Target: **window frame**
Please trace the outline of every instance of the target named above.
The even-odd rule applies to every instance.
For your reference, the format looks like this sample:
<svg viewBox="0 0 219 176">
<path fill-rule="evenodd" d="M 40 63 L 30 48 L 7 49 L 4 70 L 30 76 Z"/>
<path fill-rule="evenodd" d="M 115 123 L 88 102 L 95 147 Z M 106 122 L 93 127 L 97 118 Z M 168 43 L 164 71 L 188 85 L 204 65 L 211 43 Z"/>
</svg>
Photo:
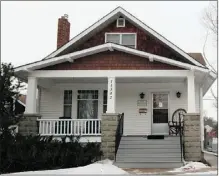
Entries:
<svg viewBox="0 0 219 176">
<path fill-rule="evenodd" d="M 135 42 L 134 46 L 135 44 L 134 49 L 138 48 L 137 47 L 137 33 L 128 33 L 114 32 L 106 32 L 105 35 L 105 43 L 107 43 L 107 35 L 110 35 L 108 34 L 113 35 L 119 35 L 120 39 L 119 37 L 119 45 L 123 46 L 128 47 L 128 46 L 122 44 L 122 35 L 130 35 L 131 34 L 135 36 Z"/>
<path fill-rule="evenodd" d="M 71 90 L 65 89 L 67 90 L 64 90 L 63 95 L 63 116 L 66 117 L 68 116 L 65 116 L 65 112 L 64 111 L 65 111 L 65 107 L 68 106 L 72 107 L 71 108 L 71 116 L 70 116 L 72 119 L 72 112 L 73 98 L 73 91 Z M 65 103 L 65 91 L 72 91 L 71 92 L 71 104 L 67 103 Z"/>
<path fill-rule="evenodd" d="M 121 17 L 117 19 L 117 23 L 116 26 L 119 27 L 125 27 L 126 22 L 125 18 L 121 18 Z M 123 25 L 119 25 L 119 20 L 123 20 Z"/>
<path fill-rule="evenodd" d="M 108 97 L 108 90 L 103 90 L 103 113 L 107 113 L 105 112 L 104 111 L 104 106 L 106 106 L 106 111 L 107 111 Z M 104 100 L 104 94 L 106 91 L 106 105 L 104 102 L 105 98 Z"/>
<path fill-rule="evenodd" d="M 97 117 L 94 119 L 98 119 L 99 107 L 99 90 L 97 89 L 78 89 L 77 92 L 77 119 L 82 119 L 80 118 L 79 117 L 79 101 L 97 101 Z M 78 92 L 81 91 L 94 91 L 94 94 L 96 90 L 97 92 L 97 98 L 86 98 L 88 99 L 84 98 L 80 98 L 78 97 L 80 93 Z"/>
</svg>

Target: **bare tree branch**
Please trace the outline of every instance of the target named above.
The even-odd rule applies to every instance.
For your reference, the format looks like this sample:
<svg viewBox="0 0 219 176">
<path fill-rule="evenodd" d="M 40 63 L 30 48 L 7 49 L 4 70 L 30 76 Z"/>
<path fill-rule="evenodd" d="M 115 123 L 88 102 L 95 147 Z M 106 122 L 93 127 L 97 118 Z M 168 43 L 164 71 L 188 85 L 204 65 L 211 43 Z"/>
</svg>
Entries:
<svg viewBox="0 0 219 176">
<path fill-rule="evenodd" d="M 217 105 L 218 99 L 217 97 L 211 88 L 211 94 L 214 99 L 214 103 L 212 104 L 216 107 L 214 108 L 218 108 L 218 103 Z"/>
</svg>

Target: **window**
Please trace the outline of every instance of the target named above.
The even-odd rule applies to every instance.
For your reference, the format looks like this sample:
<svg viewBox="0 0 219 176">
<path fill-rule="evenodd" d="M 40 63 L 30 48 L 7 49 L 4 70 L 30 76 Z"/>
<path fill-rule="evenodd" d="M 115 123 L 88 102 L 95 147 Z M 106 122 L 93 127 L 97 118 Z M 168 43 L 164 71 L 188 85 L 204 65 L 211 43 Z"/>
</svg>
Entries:
<svg viewBox="0 0 219 176">
<path fill-rule="evenodd" d="M 63 112 L 64 117 L 71 117 L 72 107 L 72 90 L 64 90 L 64 114 Z"/>
<path fill-rule="evenodd" d="M 166 93 L 157 93 L 153 94 L 153 123 L 168 123 L 168 94 Z"/>
<path fill-rule="evenodd" d="M 123 18 L 118 18 L 117 21 L 117 27 L 125 27 L 125 19 Z"/>
<path fill-rule="evenodd" d="M 78 109 L 77 118 L 80 119 L 97 119 L 98 117 L 98 90 L 78 90 Z"/>
<path fill-rule="evenodd" d="M 125 46 L 133 48 L 136 48 L 136 34 L 134 33 L 106 33 L 105 40 L 106 44 L 107 42 L 119 44 Z"/>
<path fill-rule="evenodd" d="M 103 95 L 103 113 L 106 113 L 107 109 L 107 90 L 104 90 Z"/>
</svg>

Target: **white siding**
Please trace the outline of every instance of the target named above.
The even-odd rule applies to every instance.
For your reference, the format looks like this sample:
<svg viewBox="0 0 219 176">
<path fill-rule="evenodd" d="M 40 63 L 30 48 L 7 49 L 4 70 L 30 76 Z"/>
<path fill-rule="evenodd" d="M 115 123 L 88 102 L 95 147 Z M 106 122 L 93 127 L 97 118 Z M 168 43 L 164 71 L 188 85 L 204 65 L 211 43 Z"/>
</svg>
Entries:
<svg viewBox="0 0 219 176">
<path fill-rule="evenodd" d="M 179 108 L 183 108 L 187 110 L 187 87 L 185 83 L 116 83 L 116 112 L 120 113 L 124 112 L 125 116 L 124 125 L 124 135 L 142 135 L 151 134 L 152 112 L 151 114 L 152 106 L 151 102 L 152 98 L 152 92 L 169 92 L 169 121 L 172 117 L 172 113 Z M 72 118 L 77 118 L 77 90 L 99 90 L 99 95 L 98 118 L 100 118 L 103 111 L 103 90 L 107 90 L 107 83 L 103 84 L 84 84 L 58 84 L 54 87 L 50 89 L 42 89 L 40 101 L 40 112 L 43 118 L 57 118 L 63 115 L 63 95 L 64 90 L 73 90 L 72 114 Z M 145 98 L 148 102 L 148 113 L 145 115 L 141 115 L 138 113 L 137 100 L 140 100 L 139 95 L 141 92 L 145 92 Z M 196 109 L 199 113 L 199 87 L 196 83 Z M 176 97 L 176 92 L 181 91 L 181 97 L 179 98 Z"/>
</svg>

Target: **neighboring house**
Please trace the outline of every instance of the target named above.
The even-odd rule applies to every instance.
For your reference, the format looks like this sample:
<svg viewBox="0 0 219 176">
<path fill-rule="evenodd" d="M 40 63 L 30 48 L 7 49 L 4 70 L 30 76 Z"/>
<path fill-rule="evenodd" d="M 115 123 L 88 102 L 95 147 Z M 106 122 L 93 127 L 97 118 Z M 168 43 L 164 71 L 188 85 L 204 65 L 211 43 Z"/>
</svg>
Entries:
<svg viewBox="0 0 219 176">
<path fill-rule="evenodd" d="M 10 105 L 14 105 L 10 107 L 12 111 L 16 114 L 14 115 L 20 115 L 24 113 L 25 109 L 25 101 L 24 101 L 26 97 L 25 95 L 18 95 L 20 96 L 16 99 L 17 98 L 10 98 Z"/>
<path fill-rule="evenodd" d="M 180 144 L 182 144 L 180 136 L 170 137 L 170 121 L 178 117 L 178 113 L 173 113 L 179 109 L 183 109 L 188 113 L 185 117 L 185 126 L 190 125 L 190 121 L 196 120 L 197 133 L 187 133 L 193 128 L 187 127 L 183 138 L 190 137 L 184 142 L 193 141 L 193 137 L 198 141 L 190 151 L 189 145 L 185 144 L 185 158 L 189 160 L 200 160 L 201 150 L 200 146 L 199 127 L 203 107 L 202 98 L 216 79 L 216 74 L 209 69 L 201 53 L 187 53 L 122 8 L 118 7 L 69 41 L 70 25 L 67 14 L 60 18 L 58 22 L 57 50 L 53 52 L 41 60 L 17 67 L 15 71 L 17 76 L 28 82 L 26 105 L 26 113 L 29 118 L 33 114 L 39 114 L 39 134 L 44 135 L 62 136 L 67 134 L 80 135 L 86 140 L 101 142 L 105 156 L 114 159 L 113 155 L 116 151 L 116 160 L 118 165 L 122 167 L 174 167 L 182 164 Z M 121 141 L 118 132 L 115 139 L 115 134 L 117 127 L 117 113 L 124 113 L 124 117 L 119 122 L 118 128 L 123 127 Z M 39 110 L 37 110 L 36 94 L 38 87 L 39 93 Z M 154 138 L 165 138 L 154 140 L 148 140 Z M 193 42 L 188 38 L 188 42 Z"/>
</svg>

